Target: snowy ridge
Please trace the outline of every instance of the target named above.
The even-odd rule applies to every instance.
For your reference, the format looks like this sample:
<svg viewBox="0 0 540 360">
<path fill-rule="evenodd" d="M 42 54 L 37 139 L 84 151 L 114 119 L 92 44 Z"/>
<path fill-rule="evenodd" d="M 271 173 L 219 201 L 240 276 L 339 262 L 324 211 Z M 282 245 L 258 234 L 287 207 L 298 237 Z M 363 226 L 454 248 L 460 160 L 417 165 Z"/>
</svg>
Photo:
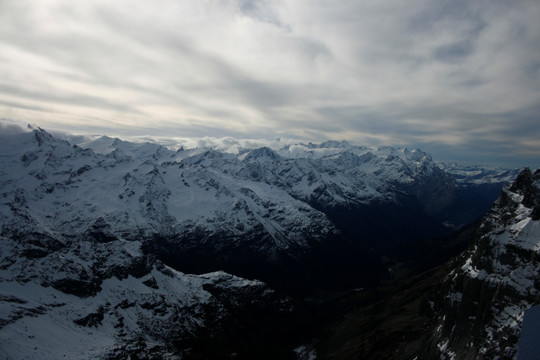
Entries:
<svg viewBox="0 0 540 360">
<path fill-rule="evenodd" d="M 34 234 L 33 238 L 20 239 L 0 237 L 0 354 L 1 358 L 18 359 L 38 358 L 43 359 L 113 359 L 130 357 L 157 359 L 180 359 L 202 354 L 211 343 L 223 351 L 230 348 L 231 353 L 242 349 L 233 337 L 229 343 L 219 345 L 219 341 L 227 341 L 227 332 L 252 331 L 250 323 L 244 324 L 245 312 L 267 325 L 274 332 L 273 322 L 281 323 L 295 318 L 295 306 L 290 299 L 277 294 L 262 282 L 243 279 L 221 272 L 198 275 L 188 275 L 174 270 L 143 254 L 140 242 L 107 239 L 90 235 L 84 240 L 75 241 L 70 244 L 46 244 L 47 238 L 42 234 Z M 240 330 L 229 325 L 231 319 L 239 323 Z"/>
<path fill-rule="evenodd" d="M 522 169 L 485 168 L 478 166 L 463 166 L 453 163 L 440 163 L 439 166 L 445 171 L 451 174 L 456 180 L 458 184 L 463 186 L 470 185 L 478 185 L 500 183 L 507 185 L 511 184 L 515 179 Z"/>
<path fill-rule="evenodd" d="M 3 141 L 0 179 L 4 207 L 1 213 L 4 223 L 14 222 L 13 211 L 26 212 L 25 225 L 46 229 L 54 237 L 64 233 L 81 234 L 100 217 L 119 238 L 136 228 L 146 235 L 157 232 L 163 234 L 184 232 L 195 227 L 203 227 L 210 230 L 226 228 L 229 233 L 240 233 L 263 226 L 279 247 L 288 247 L 291 239 L 296 239 L 293 244 L 303 246 L 301 239 L 316 233 L 324 234 L 336 230 L 325 214 L 312 207 L 313 202 L 323 204 L 327 207 L 365 204 L 375 200 L 394 203 L 404 191 L 419 197 L 430 211 L 431 197 L 423 193 L 426 181 L 432 181 L 435 173 L 440 184 L 452 188 L 451 180 L 434 164 L 429 155 L 417 150 L 382 148 L 377 150 L 334 143 L 287 146 L 277 151 L 268 148 L 242 149 L 236 154 L 208 149 L 181 149 L 173 151 L 159 145 L 147 143 L 131 143 L 104 137 L 85 144 L 86 149 L 56 139 L 40 128 Z"/>
</svg>

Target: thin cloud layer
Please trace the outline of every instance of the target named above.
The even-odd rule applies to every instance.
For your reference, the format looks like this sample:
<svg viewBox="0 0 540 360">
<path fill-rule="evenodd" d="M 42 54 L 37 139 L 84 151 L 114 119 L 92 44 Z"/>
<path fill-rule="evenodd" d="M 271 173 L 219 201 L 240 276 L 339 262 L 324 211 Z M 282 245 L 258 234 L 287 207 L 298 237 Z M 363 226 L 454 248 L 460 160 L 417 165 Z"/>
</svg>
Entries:
<svg viewBox="0 0 540 360">
<path fill-rule="evenodd" d="M 88 1 L 47 0 L 43 1 L 7 0 L 0 2 L 0 117 L 35 123 L 43 127 L 78 133 L 103 133 L 120 136 L 148 135 L 152 136 L 266 138 L 291 137 L 309 140 L 342 139 L 365 145 L 386 144 L 416 146 L 445 159 L 467 159 L 524 165 L 540 157 L 540 21 L 540 3 L 533 1 L 382 1 L 340 2 L 296 0 L 176 1 L 133 2 L 124 0 Z"/>
</svg>

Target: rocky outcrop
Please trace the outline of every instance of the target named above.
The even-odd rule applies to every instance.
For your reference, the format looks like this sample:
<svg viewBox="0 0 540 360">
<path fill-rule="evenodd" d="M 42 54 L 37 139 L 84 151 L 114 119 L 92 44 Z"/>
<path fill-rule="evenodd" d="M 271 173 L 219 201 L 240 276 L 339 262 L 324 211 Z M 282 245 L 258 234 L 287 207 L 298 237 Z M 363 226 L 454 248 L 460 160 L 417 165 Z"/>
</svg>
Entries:
<svg viewBox="0 0 540 360">
<path fill-rule="evenodd" d="M 447 275 L 436 294 L 431 297 L 429 302 L 433 311 L 434 320 L 433 333 L 421 357 L 430 358 L 463 359 L 511 359 L 515 358 L 524 310 L 540 302 L 540 223 L 537 215 L 540 204 L 540 169 L 533 173 L 528 169 L 524 169 L 511 186 L 503 190 L 499 198 L 481 224 L 474 246 L 451 264 L 452 271 Z"/>
</svg>

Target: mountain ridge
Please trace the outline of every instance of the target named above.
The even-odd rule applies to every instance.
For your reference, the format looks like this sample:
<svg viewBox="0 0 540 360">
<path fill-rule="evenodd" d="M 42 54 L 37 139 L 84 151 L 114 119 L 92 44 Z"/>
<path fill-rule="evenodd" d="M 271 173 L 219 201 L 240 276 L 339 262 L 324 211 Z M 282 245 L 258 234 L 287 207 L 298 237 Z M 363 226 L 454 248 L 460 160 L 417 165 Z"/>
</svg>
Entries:
<svg viewBox="0 0 540 360">
<path fill-rule="evenodd" d="M 461 205 L 467 197 L 451 175 L 438 167 L 430 155 L 419 150 L 395 149 L 391 147 L 369 148 L 331 141 L 320 144 L 288 144 L 277 150 L 265 147 L 247 149 L 235 148 L 236 152 L 219 151 L 211 148 L 169 150 L 161 145 L 149 143 L 133 143 L 106 137 L 85 143 L 83 148 L 55 138 L 44 130 L 35 128 L 4 143 L 2 168 L 11 172 L 0 175 L 4 197 L 16 196 L 8 201 L 10 212 L 3 212 L 4 222 L 14 221 L 13 212 L 25 213 L 23 228 L 41 227 L 48 230 L 48 236 L 60 240 L 67 233 L 68 238 L 94 232 L 95 222 L 99 219 L 111 238 L 143 241 L 144 248 L 183 271 L 201 273 L 221 270 L 232 271 L 240 275 L 277 283 L 271 276 L 272 272 L 293 274 L 289 288 L 318 287 L 311 282 L 322 274 L 307 253 L 318 247 L 322 254 L 314 256 L 324 263 L 322 252 L 335 259 L 322 266 L 330 273 L 340 263 L 339 257 L 346 256 L 350 271 L 367 274 L 368 268 L 355 266 L 354 256 L 365 260 L 379 270 L 367 283 L 379 280 L 388 275 L 379 257 L 396 243 L 405 244 L 454 231 L 449 225 L 457 213 L 465 223 L 476 219 L 471 216 L 463 218 Z M 245 260 L 251 257 L 267 267 L 259 270 Z M 299 272 L 305 261 L 313 263 L 306 273 Z"/>
<path fill-rule="evenodd" d="M 57 343 L 40 332 L 47 321 L 55 324 L 58 334 L 75 333 L 73 340 L 86 344 L 70 353 L 71 358 L 84 358 L 84 348 L 99 343 L 89 354 L 112 360 L 125 353 L 152 358 L 197 358 L 199 352 L 209 358 L 219 358 L 224 352 L 246 358 L 261 350 L 282 358 L 294 356 L 292 349 L 305 341 L 306 315 L 295 299 L 327 292 L 374 287 L 392 277 L 392 268 L 413 259 L 398 249 L 409 248 L 429 236 L 451 232 L 444 210 L 461 202 L 454 177 L 437 166 L 430 155 L 421 151 L 383 147 L 376 149 L 335 142 L 319 144 L 289 144 L 278 149 L 236 147 L 234 152 L 205 148 L 171 150 L 158 144 L 129 142 L 103 137 L 83 148 L 34 128 L 29 132 L 3 137 L 0 146 L 0 280 L 3 285 L 1 314 L 2 344 L 10 344 L 8 357 L 32 343 L 55 359 Z M 252 318 L 260 310 L 261 321 L 277 332 L 287 322 L 295 325 L 269 343 Z M 172 343 L 154 330 L 160 326 L 178 339 Z M 221 339 L 208 354 L 202 349 L 215 338 Z M 230 335 L 231 331 L 247 337 L 252 345 Z"/>
</svg>

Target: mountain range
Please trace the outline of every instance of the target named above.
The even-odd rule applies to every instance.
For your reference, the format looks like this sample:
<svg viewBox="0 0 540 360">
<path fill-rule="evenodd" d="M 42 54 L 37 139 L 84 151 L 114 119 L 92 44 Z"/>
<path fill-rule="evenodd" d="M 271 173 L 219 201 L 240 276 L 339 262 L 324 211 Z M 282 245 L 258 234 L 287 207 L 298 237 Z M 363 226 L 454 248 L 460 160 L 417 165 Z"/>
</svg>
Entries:
<svg viewBox="0 0 540 360">
<path fill-rule="evenodd" d="M 437 164 L 426 152 L 388 147 L 371 148 L 333 141 L 317 144 L 275 144 L 271 147 L 189 148 L 170 149 L 155 143 L 135 143 L 107 137 L 72 144 L 34 126 L 27 131 L 1 137 L 0 152 L 0 280 L 2 284 L 0 323 L 0 354 L 9 358 L 89 358 L 185 358 L 308 358 L 327 341 L 311 331 L 322 321 L 315 316 L 321 300 L 331 294 L 370 289 L 409 278 L 437 265 L 449 270 L 438 298 L 424 300 L 437 333 L 430 340 L 429 357 L 438 351 L 450 357 L 467 346 L 448 328 L 454 319 L 444 314 L 453 308 L 446 298 L 466 301 L 469 291 L 458 284 L 496 281 L 479 270 L 489 250 L 502 240 L 494 235 L 505 231 L 534 239 L 537 175 L 523 170 L 512 187 L 506 188 L 478 229 L 469 231 L 481 235 L 457 237 L 451 234 L 482 217 L 503 187 L 516 177 L 519 171 L 491 170 Z M 480 318 L 473 326 L 489 329 L 488 318 Z M 523 191 L 531 194 L 525 204 L 520 205 Z M 535 301 L 526 302 L 511 305 L 521 309 Z M 515 349 L 515 331 L 508 347 Z M 304 346 L 316 340 L 315 349 Z M 528 218 L 532 225 L 519 227 Z"/>
</svg>

